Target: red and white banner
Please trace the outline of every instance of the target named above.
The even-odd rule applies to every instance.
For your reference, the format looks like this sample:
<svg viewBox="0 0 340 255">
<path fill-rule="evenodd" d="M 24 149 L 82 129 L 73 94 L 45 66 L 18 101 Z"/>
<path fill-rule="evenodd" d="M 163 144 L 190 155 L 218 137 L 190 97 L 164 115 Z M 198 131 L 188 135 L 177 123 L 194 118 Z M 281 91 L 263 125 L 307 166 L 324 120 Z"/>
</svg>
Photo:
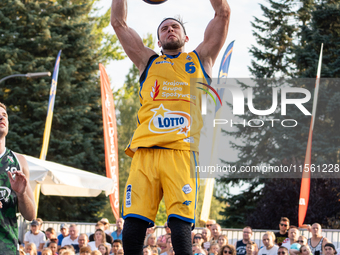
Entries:
<svg viewBox="0 0 340 255">
<path fill-rule="evenodd" d="M 106 174 L 108 178 L 112 178 L 114 182 L 114 193 L 109 196 L 112 210 L 116 220 L 119 218 L 119 181 L 118 148 L 117 129 L 115 109 L 114 104 L 112 92 L 110 84 L 109 78 L 103 65 L 99 63 L 100 74 L 101 90 L 102 108 L 103 122 L 104 136 L 105 156 Z"/>
<path fill-rule="evenodd" d="M 310 189 L 310 179 L 311 175 L 310 172 L 311 160 L 312 142 L 312 138 L 313 132 L 316 113 L 318 93 L 321 74 L 322 57 L 323 47 L 322 43 L 319 59 L 315 86 L 313 104 L 312 114 L 309 133 L 307 147 L 305 156 L 304 169 L 302 176 L 301 183 L 299 203 L 298 222 L 299 228 L 303 225 L 307 211 L 309 201 Z"/>
</svg>

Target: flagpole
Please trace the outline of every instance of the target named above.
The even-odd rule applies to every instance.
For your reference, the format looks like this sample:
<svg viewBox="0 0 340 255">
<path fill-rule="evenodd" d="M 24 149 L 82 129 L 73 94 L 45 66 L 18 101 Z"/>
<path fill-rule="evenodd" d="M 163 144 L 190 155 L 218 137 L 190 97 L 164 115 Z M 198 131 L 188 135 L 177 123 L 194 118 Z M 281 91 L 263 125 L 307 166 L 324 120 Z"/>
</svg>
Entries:
<svg viewBox="0 0 340 255">
<path fill-rule="evenodd" d="M 322 42 L 320 53 L 317 72 L 315 87 L 314 93 L 313 106 L 310 126 L 307 145 L 304 164 L 303 168 L 303 172 L 301 182 L 300 195 L 299 204 L 298 221 L 299 227 L 303 225 L 307 211 L 309 201 L 310 189 L 310 170 L 311 160 L 312 142 L 312 138 L 315 120 L 317 104 L 318 95 L 320 79 L 321 75 L 322 55 L 323 51 L 323 44 Z"/>
<path fill-rule="evenodd" d="M 57 56 L 55 64 L 54 71 L 52 77 L 49 99 L 47 114 L 43 139 L 43 143 L 41 152 L 40 157 L 41 160 L 45 160 L 47 154 L 50 136 L 53 116 L 53 112 L 55 100 L 56 91 L 57 87 L 58 75 L 59 71 L 60 61 L 61 50 L 60 50 Z M 33 193 L 34 198 L 36 206 L 36 213 L 38 212 L 38 208 L 40 195 L 40 191 L 41 185 L 38 183 Z"/>
</svg>

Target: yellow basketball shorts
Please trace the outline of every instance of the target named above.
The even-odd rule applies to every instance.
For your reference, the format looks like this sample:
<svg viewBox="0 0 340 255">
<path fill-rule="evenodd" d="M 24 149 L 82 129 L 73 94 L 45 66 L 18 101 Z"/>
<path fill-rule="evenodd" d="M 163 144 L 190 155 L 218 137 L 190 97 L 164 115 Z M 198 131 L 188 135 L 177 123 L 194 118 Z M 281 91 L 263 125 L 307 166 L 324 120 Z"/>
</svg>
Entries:
<svg viewBox="0 0 340 255">
<path fill-rule="evenodd" d="M 199 185 L 199 177 L 195 170 L 198 163 L 198 152 L 167 149 L 141 148 L 136 151 L 132 160 L 129 177 L 125 188 L 122 215 L 124 219 L 128 217 L 134 217 L 142 219 L 149 222 L 153 227 L 161 198 L 164 196 L 165 205 L 168 218 L 175 217 L 194 224 L 195 222 L 195 214 Z"/>
</svg>

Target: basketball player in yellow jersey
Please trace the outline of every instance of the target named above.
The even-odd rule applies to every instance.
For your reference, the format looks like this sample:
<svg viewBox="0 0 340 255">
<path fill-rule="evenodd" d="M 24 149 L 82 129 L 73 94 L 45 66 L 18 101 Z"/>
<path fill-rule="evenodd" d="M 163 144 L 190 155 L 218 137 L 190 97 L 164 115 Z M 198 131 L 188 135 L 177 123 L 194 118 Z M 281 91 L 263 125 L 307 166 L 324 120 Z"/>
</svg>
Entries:
<svg viewBox="0 0 340 255">
<path fill-rule="evenodd" d="M 137 128 L 126 151 L 127 154 L 133 157 L 129 176 L 125 189 L 122 215 L 125 220 L 123 231 L 123 238 L 124 254 L 129 255 L 142 254 L 143 243 L 145 236 L 146 228 L 153 225 L 160 200 L 164 196 L 173 245 L 175 253 L 181 255 L 192 254 L 191 245 L 191 230 L 195 220 L 195 211 L 199 182 L 198 178 L 192 178 L 195 174 L 195 167 L 198 163 L 198 153 L 199 133 L 202 126 L 200 111 L 200 94 L 190 91 L 190 78 L 202 78 L 207 84 L 212 76 L 212 67 L 218 55 L 226 40 L 230 16 L 230 9 L 226 0 L 209 0 L 216 14 L 206 28 L 203 41 L 193 52 L 184 53 L 184 45 L 189 39 L 182 23 L 178 20 L 171 18 L 164 19 L 160 24 L 157 31 L 158 39 L 158 45 L 161 49 L 162 55 L 158 56 L 154 51 L 144 46 L 142 40 L 136 32 L 126 24 L 127 12 L 127 0 L 112 0 L 111 23 L 126 53 L 139 70 L 141 76 L 140 81 L 140 100 L 141 106 L 137 118 Z M 197 0 L 197 5 L 201 2 L 206 0 Z"/>
</svg>

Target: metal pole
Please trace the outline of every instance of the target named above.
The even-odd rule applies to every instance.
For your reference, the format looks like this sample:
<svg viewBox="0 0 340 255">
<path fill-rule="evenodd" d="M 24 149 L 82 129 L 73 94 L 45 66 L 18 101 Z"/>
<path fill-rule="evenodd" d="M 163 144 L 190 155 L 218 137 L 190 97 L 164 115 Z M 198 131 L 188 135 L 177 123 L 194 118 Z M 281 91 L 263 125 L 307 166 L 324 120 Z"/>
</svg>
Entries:
<svg viewBox="0 0 340 255">
<path fill-rule="evenodd" d="M 39 72 L 35 73 L 19 74 L 10 75 L 1 79 L 0 82 L 1 84 L 1 82 L 10 78 L 17 77 L 24 77 L 31 78 L 47 76 L 51 76 L 51 72 Z"/>
</svg>

